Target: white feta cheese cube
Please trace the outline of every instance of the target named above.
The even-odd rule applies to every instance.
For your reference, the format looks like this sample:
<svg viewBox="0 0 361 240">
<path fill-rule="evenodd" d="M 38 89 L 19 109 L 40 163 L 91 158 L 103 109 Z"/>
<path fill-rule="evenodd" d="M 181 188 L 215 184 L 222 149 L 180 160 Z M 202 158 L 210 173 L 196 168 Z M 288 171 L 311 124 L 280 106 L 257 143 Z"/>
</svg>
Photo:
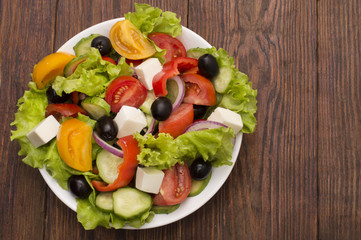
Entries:
<svg viewBox="0 0 361 240">
<path fill-rule="evenodd" d="M 119 111 L 114 119 L 114 121 L 116 124 L 118 128 L 117 138 L 119 138 L 133 134 L 140 131 L 147 126 L 147 121 L 145 116 L 143 112 L 139 109 L 134 107 L 128 106 L 123 106 Z"/>
<path fill-rule="evenodd" d="M 164 177 L 164 172 L 158 169 L 151 167 L 138 167 L 136 173 L 136 188 L 142 191 L 155 194 L 159 193 L 160 188 Z"/>
<path fill-rule="evenodd" d="M 153 88 L 152 81 L 153 83 L 153 77 L 162 70 L 162 66 L 158 59 L 159 58 L 149 58 L 136 67 L 134 69 L 136 73 L 138 76 L 138 78 L 142 83 L 148 90 L 152 90 Z"/>
<path fill-rule="evenodd" d="M 243 122 L 241 116 L 238 114 L 228 109 L 220 107 L 217 107 L 211 114 L 208 118 L 207 120 L 212 121 L 219 122 L 229 127 L 233 128 L 236 134 L 241 130 L 243 126 Z"/>
<path fill-rule="evenodd" d="M 29 140 L 35 147 L 36 148 L 47 143 L 57 135 L 58 130 L 60 126 L 59 122 L 55 119 L 53 115 L 49 116 L 43 120 L 36 126 L 26 135 Z"/>
</svg>

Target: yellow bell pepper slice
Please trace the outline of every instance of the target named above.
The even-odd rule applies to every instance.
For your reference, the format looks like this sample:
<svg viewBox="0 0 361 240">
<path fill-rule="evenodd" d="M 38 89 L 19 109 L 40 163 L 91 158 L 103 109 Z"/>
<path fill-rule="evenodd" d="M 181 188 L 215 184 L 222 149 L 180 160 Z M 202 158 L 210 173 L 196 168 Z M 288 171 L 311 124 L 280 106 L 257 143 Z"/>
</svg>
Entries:
<svg viewBox="0 0 361 240">
<path fill-rule="evenodd" d="M 109 37 L 112 45 L 115 50 L 122 56 L 128 59 L 133 60 L 145 59 L 153 55 L 156 51 L 156 50 L 152 43 L 146 39 L 140 31 L 128 20 L 124 20 L 118 22 L 113 25 L 110 31 Z"/>
<path fill-rule="evenodd" d="M 34 66 L 32 77 L 32 79 L 36 84 L 38 89 L 43 89 L 49 84 L 57 77 L 55 76 L 63 76 L 64 68 L 67 63 L 75 57 L 74 55 L 63 52 L 56 52 L 45 57 L 38 63 Z"/>
<path fill-rule="evenodd" d="M 57 136 L 57 148 L 60 156 L 63 161 L 70 167 L 80 171 L 88 171 L 92 170 L 92 128 L 85 123 L 77 119 L 69 119 L 62 123 L 58 131 Z"/>
</svg>

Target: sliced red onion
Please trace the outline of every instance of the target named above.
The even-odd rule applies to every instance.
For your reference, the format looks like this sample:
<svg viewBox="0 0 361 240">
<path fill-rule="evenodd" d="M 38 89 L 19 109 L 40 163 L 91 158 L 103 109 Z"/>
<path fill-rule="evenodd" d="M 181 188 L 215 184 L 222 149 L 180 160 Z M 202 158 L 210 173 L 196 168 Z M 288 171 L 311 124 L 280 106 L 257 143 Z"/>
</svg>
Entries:
<svg viewBox="0 0 361 240">
<path fill-rule="evenodd" d="M 107 143 L 107 142 L 100 138 L 100 137 L 94 130 L 93 132 L 93 136 L 96 143 L 105 150 L 119 157 L 123 158 L 124 155 L 122 150 L 118 149 Z"/>
<path fill-rule="evenodd" d="M 218 122 L 205 120 L 201 120 L 193 123 L 185 130 L 185 132 L 198 131 L 209 129 L 212 129 L 222 127 L 229 128 L 226 125 Z M 232 140 L 232 144 L 234 145 L 236 140 L 236 138 L 235 136 Z"/>
<path fill-rule="evenodd" d="M 188 127 L 185 131 L 185 132 L 198 131 L 208 129 L 212 129 L 222 127 L 228 128 L 226 127 L 229 127 L 223 124 L 218 122 L 205 120 L 200 120 L 202 121 L 197 121 L 193 123 L 189 126 Z"/>
<path fill-rule="evenodd" d="M 174 80 L 176 83 L 178 87 L 178 93 L 176 98 L 172 105 L 173 109 L 173 111 L 179 107 L 182 102 L 183 99 L 185 94 L 185 86 L 183 81 L 179 76 L 175 76 L 167 80 Z"/>
<path fill-rule="evenodd" d="M 156 121 L 153 117 L 145 134 L 145 135 L 151 133 L 149 134 L 153 133 L 154 130 L 156 125 Z"/>
</svg>

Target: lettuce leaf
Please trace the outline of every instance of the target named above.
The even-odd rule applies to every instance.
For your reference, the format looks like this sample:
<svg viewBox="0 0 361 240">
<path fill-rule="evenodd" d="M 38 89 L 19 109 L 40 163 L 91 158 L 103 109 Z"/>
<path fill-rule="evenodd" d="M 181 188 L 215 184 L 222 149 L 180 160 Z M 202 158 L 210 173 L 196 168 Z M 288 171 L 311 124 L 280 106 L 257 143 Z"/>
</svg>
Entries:
<svg viewBox="0 0 361 240">
<path fill-rule="evenodd" d="M 125 75 L 132 75 L 133 71 L 128 64 L 127 65 L 123 57 L 117 66 L 107 61 L 103 60 L 98 50 L 94 48 L 90 48 L 88 55 L 87 60 L 78 65 L 74 73 L 68 77 L 58 76 L 55 80 L 52 86 L 59 96 L 63 92 L 70 93 L 76 91 L 84 93 L 89 96 L 103 96 L 107 86 L 109 85 L 111 81 L 120 76 Z"/>
<path fill-rule="evenodd" d="M 179 36 L 182 32 L 182 27 L 180 24 L 181 18 L 177 18 L 176 14 L 172 12 L 167 11 L 163 12 L 161 9 L 152 7 L 147 4 L 135 4 L 135 12 L 130 12 L 127 14 L 125 14 L 125 19 L 131 21 L 146 37 L 150 33 L 159 32 L 168 34 L 174 37 Z"/>
<path fill-rule="evenodd" d="M 234 64 L 234 60 L 228 53 L 228 52 L 221 48 L 217 50 L 214 46 L 211 48 L 204 49 L 202 48 L 195 48 L 188 50 L 188 54 L 192 57 L 197 58 L 204 54 L 209 54 L 213 55 L 216 59 L 219 67 L 229 67 L 232 71 L 232 79 L 229 84 L 227 88 L 220 101 L 217 101 L 218 106 L 226 108 L 231 110 L 241 115 L 243 123 L 243 127 L 241 132 L 246 133 L 254 133 L 257 122 L 254 115 L 257 109 L 257 90 L 252 88 L 252 82 L 250 82 L 247 75 L 241 72 L 236 68 Z"/>
<path fill-rule="evenodd" d="M 147 167 L 152 166 L 156 167 L 159 169 L 166 169 L 171 167 L 177 163 L 181 163 L 185 162 L 189 165 L 197 158 L 201 157 L 206 161 L 210 161 L 213 166 L 230 165 L 233 163 L 231 161 L 233 149 L 232 139 L 234 138 L 234 131 L 230 128 L 222 128 L 210 129 L 200 131 L 188 132 L 181 135 L 174 139 L 168 134 L 160 133 L 157 139 L 149 134 L 143 137 L 140 133 L 135 134 L 140 150 L 140 154 L 138 154 L 137 159 L 139 163 Z"/>
</svg>

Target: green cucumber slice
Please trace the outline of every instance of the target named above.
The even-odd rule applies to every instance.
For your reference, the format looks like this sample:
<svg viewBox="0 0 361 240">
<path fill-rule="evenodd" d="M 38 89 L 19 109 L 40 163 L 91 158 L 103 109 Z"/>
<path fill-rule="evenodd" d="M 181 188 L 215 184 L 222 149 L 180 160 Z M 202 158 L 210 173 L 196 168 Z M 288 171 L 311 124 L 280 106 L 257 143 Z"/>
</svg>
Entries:
<svg viewBox="0 0 361 240">
<path fill-rule="evenodd" d="M 228 88 L 229 84 L 231 81 L 233 77 L 233 70 L 232 68 L 227 66 L 228 67 L 220 67 L 219 73 L 213 80 L 213 84 L 215 88 L 215 90 L 219 93 L 225 93 Z"/>
<path fill-rule="evenodd" d="M 150 210 L 153 204 L 152 200 L 151 195 L 134 188 L 128 187 L 123 187 L 125 188 L 120 188 L 113 193 L 113 201 L 114 213 L 120 217 L 126 219 L 130 219 L 138 216 Z"/>
<path fill-rule="evenodd" d="M 73 74 L 79 64 L 83 62 L 87 59 L 87 55 L 83 55 L 72 59 L 64 68 L 64 76 L 67 77 Z"/>
<path fill-rule="evenodd" d="M 188 196 L 188 197 L 192 197 L 197 195 L 203 191 L 205 189 L 209 182 L 211 178 L 211 172 L 206 178 L 200 181 L 192 179 L 191 182 L 191 187 L 190 192 Z"/>
<path fill-rule="evenodd" d="M 147 96 L 145 100 L 141 106 L 139 107 L 143 112 L 147 114 L 151 114 L 151 106 L 154 101 L 156 98 L 153 91 L 147 91 Z"/>
<path fill-rule="evenodd" d="M 108 212 L 112 212 L 113 210 L 113 193 L 111 192 L 103 192 L 105 193 L 100 193 L 97 195 L 95 203 L 97 207 L 103 211 Z"/>
<path fill-rule="evenodd" d="M 89 50 L 91 46 L 91 43 L 94 38 L 98 36 L 102 36 L 99 34 L 92 34 L 87 37 L 81 39 L 73 48 L 76 56 L 80 56 L 86 54 Z"/>
<path fill-rule="evenodd" d="M 96 160 L 96 165 L 98 169 L 99 173 L 99 175 L 102 179 L 105 182 L 109 184 L 113 183 L 118 177 L 118 166 L 123 162 L 123 158 L 118 157 L 111 153 L 103 149 L 102 151 L 98 153 Z"/>
<path fill-rule="evenodd" d="M 153 205 L 153 208 L 152 206 L 151 211 L 154 211 L 154 213 L 159 214 L 168 214 L 172 212 L 173 212 L 179 208 L 180 204 L 176 204 L 178 205 L 163 206 Z"/>
<path fill-rule="evenodd" d="M 81 106 L 85 109 L 84 110 L 88 112 L 93 119 L 97 120 L 103 116 L 107 115 L 108 117 L 110 114 L 110 110 L 111 110 L 110 106 L 103 98 L 97 97 L 87 97 L 81 102 Z"/>
</svg>

